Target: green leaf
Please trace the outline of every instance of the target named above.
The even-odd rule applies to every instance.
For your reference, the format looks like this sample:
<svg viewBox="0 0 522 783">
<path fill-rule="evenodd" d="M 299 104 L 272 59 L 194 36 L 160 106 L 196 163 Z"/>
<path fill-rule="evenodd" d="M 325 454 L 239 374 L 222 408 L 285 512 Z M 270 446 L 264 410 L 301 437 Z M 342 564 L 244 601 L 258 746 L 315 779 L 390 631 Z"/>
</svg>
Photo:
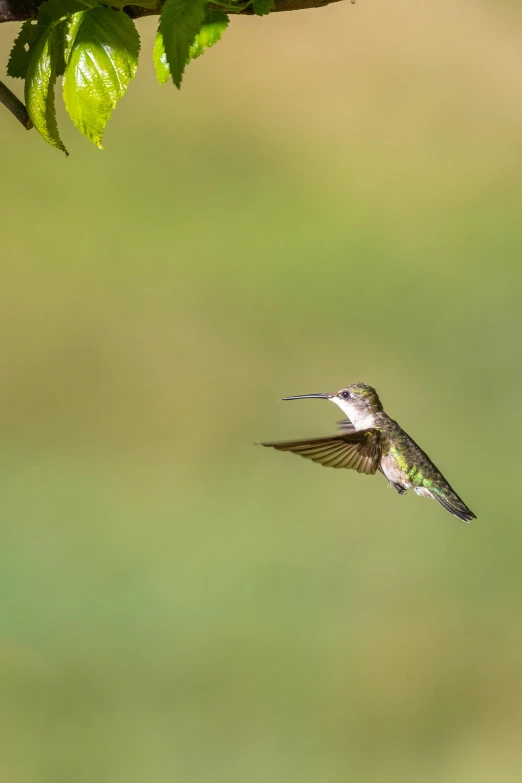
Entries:
<svg viewBox="0 0 522 783">
<path fill-rule="evenodd" d="M 229 23 L 229 18 L 226 13 L 219 11 L 207 10 L 203 23 L 196 37 L 189 50 L 189 58 L 194 59 L 203 54 L 206 49 L 216 44 L 221 38 Z"/>
<path fill-rule="evenodd" d="M 70 35 L 75 37 L 70 43 L 70 51 L 63 82 L 63 95 L 67 110 L 77 128 L 98 147 L 103 148 L 101 142 L 104 129 L 117 102 L 125 93 L 129 83 L 136 74 L 140 44 L 139 36 L 133 21 L 124 13 L 100 6 L 83 12 L 72 22 Z"/>
<path fill-rule="evenodd" d="M 159 31 L 156 36 L 153 51 L 153 60 L 158 81 L 162 84 L 167 82 L 170 77 L 170 72 L 163 43 L 163 37 Z"/>
<path fill-rule="evenodd" d="M 268 14 L 275 9 L 275 0 L 253 0 L 253 7 L 255 14 L 260 15 L 264 15 Z"/>
<path fill-rule="evenodd" d="M 59 136 L 56 119 L 54 96 L 54 87 L 57 75 L 58 48 L 59 40 L 57 40 L 55 28 L 50 27 L 45 29 L 31 51 L 31 57 L 27 68 L 25 86 L 25 101 L 28 113 L 35 127 L 48 143 L 68 154 Z"/>
<path fill-rule="evenodd" d="M 189 51 L 200 29 L 204 19 L 204 8 L 207 0 L 166 0 L 160 19 L 158 31 L 162 36 L 167 62 L 174 82 L 179 89 L 184 70 L 189 57 Z"/>
<path fill-rule="evenodd" d="M 55 24 L 59 21 L 71 16 L 76 13 L 80 12 L 97 5 L 97 0 L 48 0 L 39 6 L 38 16 L 38 25 L 50 25 Z"/>
<path fill-rule="evenodd" d="M 220 40 L 229 23 L 229 18 L 224 12 L 220 11 L 207 10 L 204 20 L 199 31 L 190 47 L 187 62 L 200 56 L 208 48 L 212 46 Z M 153 52 L 153 59 L 156 71 L 157 78 L 160 83 L 165 83 L 170 78 L 170 73 L 163 42 L 163 37 L 158 31 L 155 41 Z"/>
<path fill-rule="evenodd" d="M 24 24 L 13 47 L 8 66 L 8 73 L 14 77 L 25 78 L 25 98 L 28 112 L 35 127 L 45 140 L 53 146 L 67 153 L 59 135 L 56 121 L 54 88 L 57 77 L 64 73 L 69 52 L 70 29 L 73 16 L 97 5 L 97 0 L 48 0 L 39 7 L 38 21 L 29 21 Z"/>
<path fill-rule="evenodd" d="M 42 28 L 37 25 L 36 21 L 26 21 L 22 26 L 18 36 L 12 48 L 9 59 L 7 69 L 7 74 L 13 78 L 25 78 L 34 47 L 42 32 Z"/>
<path fill-rule="evenodd" d="M 56 64 L 57 76 L 63 76 L 65 69 L 68 56 L 67 51 L 67 33 L 70 20 L 68 19 L 58 23 L 55 28 L 56 45 L 57 55 L 57 62 Z"/>
<path fill-rule="evenodd" d="M 40 6 L 37 20 L 27 21 L 23 24 L 19 34 L 12 48 L 7 68 L 8 75 L 14 78 L 25 78 L 34 47 L 47 28 L 59 25 L 62 20 L 66 19 L 77 12 L 96 5 L 96 0 L 49 0 Z M 63 67 L 58 67 L 58 75 L 63 74 Z M 61 29 L 65 33 L 65 28 Z"/>
<path fill-rule="evenodd" d="M 80 26 L 83 20 L 84 12 L 80 12 L 71 16 L 64 24 L 64 39 L 63 44 L 64 48 L 63 55 L 66 66 L 70 58 L 72 47 L 75 41 Z"/>
</svg>

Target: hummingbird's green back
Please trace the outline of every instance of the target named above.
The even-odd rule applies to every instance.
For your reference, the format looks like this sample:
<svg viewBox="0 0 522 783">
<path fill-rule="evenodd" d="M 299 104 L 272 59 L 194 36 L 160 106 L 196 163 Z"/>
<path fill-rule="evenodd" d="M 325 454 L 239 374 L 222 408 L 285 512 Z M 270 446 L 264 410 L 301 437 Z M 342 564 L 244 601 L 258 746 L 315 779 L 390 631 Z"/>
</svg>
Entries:
<svg viewBox="0 0 522 783">
<path fill-rule="evenodd" d="M 428 456 L 408 434 L 393 420 L 384 411 L 375 415 L 375 427 L 380 430 L 382 441 L 381 464 L 396 466 L 400 484 L 407 488 L 413 488 L 418 494 L 432 497 L 444 506 L 448 511 L 464 521 L 468 521 L 476 517 L 453 489 L 449 483 Z"/>
</svg>

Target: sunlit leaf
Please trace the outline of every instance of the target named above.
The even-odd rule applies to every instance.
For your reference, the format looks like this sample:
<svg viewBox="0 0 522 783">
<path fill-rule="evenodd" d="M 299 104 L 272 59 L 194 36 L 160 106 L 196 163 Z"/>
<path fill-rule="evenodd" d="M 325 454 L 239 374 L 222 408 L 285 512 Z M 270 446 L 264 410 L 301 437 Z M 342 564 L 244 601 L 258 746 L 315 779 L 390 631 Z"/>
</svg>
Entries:
<svg viewBox="0 0 522 783">
<path fill-rule="evenodd" d="M 160 19 L 158 30 L 162 37 L 167 62 L 174 82 L 179 89 L 183 73 L 189 57 L 189 51 L 201 27 L 205 16 L 204 9 L 206 4 L 205 0 L 166 0 Z"/>
<path fill-rule="evenodd" d="M 162 84 L 167 82 L 170 77 L 170 72 L 163 43 L 163 37 L 159 31 L 156 36 L 153 51 L 153 60 L 158 81 Z"/>
<path fill-rule="evenodd" d="M 67 153 L 58 133 L 55 110 L 54 90 L 57 74 L 58 51 L 59 41 L 57 37 L 55 28 L 50 27 L 45 29 L 31 51 L 31 57 L 27 68 L 25 86 L 25 101 L 28 113 L 35 127 L 47 142 L 53 146 Z"/>
<path fill-rule="evenodd" d="M 203 54 L 205 50 L 218 42 L 229 23 L 229 18 L 224 12 L 211 10 L 206 12 L 204 20 L 199 31 L 190 47 L 187 60 L 194 59 Z M 165 83 L 169 79 L 170 73 L 163 42 L 163 37 L 158 31 L 155 41 L 153 52 L 153 59 L 156 71 L 157 78 L 160 83 Z"/>
<path fill-rule="evenodd" d="M 39 5 L 38 20 L 25 21 L 12 48 L 7 68 L 8 75 L 14 78 L 25 78 L 34 47 L 37 42 L 49 27 L 60 26 L 61 21 L 80 11 L 96 5 L 96 0 L 49 0 Z M 58 40 L 59 36 L 65 33 L 65 29 L 63 25 L 57 34 L 56 49 L 60 51 Z M 58 76 L 63 72 L 63 67 L 57 66 Z"/>
<path fill-rule="evenodd" d="M 82 23 L 84 12 L 82 11 L 71 16 L 64 24 L 64 58 L 66 65 L 69 61 L 73 45 L 74 43 L 79 29 Z"/>
<path fill-rule="evenodd" d="M 63 95 L 67 110 L 74 123 L 82 133 L 100 148 L 103 133 L 108 120 L 119 99 L 125 94 L 127 87 L 137 70 L 140 41 L 134 22 L 124 13 L 105 7 L 98 6 L 81 13 L 79 19 L 75 21 L 69 44 L 70 52 L 63 82 Z"/>
<path fill-rule="evenodd" d="M 205 15 L 205 18 L 200 29 L 189 50 L 189 57 L 194 59 L 203 54 L 206 49 L 216 44 L 221 38 L 229 23 L 229 17 L 223 11 L 218 11 L 208 10 Z"/>
</svg>

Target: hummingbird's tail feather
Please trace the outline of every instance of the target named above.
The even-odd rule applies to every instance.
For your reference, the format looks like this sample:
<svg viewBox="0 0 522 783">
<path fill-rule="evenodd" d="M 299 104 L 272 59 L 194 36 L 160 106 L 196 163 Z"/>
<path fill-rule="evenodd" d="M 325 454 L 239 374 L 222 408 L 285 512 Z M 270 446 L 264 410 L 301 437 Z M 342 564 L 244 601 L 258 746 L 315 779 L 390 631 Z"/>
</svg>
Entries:
<svg viewBox="0 0 522 783">
<path fill-rule="evenodd" d="M 434 489 L 431 493 L 432 497 L 438 501 L 444 508 L 456 517 L 465 522 L 469 523 L 472 519 L 476 519 L 476 515 L 470 510 L 457 494 L 453 492 L 444 494 L 443 491 L 438 491 Z"/>
</svg>

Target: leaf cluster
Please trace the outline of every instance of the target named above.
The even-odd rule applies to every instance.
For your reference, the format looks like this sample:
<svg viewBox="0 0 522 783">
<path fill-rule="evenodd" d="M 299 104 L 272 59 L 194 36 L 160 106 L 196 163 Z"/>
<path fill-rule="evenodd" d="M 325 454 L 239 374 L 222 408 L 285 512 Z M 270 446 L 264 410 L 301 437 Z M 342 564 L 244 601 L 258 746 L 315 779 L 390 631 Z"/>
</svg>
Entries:
<svg viewBox="0 0 522 783">
<path fill-rule="evenodd" d="M 113 110 L 136 74 L 140 49 L 140 38 L 134 22 L 125 11 L 126 0 L 107 0 L 103 4 L 95 0 L 47 0 L 39 7 L 38 18 L 24 22 L 11 52 L 7 69 L 11 77 L 23 79 L 27 111 L 36 129 L 49 144 L 68 154 L 59 134 L 55 109 L 55 88 L 58 77 L 62 77 L 62 93 L 67 112 L 80 132 L 101 149 L 104 130 Z M 153 59 L 158 80 L 163 83 L 171 79 L 179 89 L 187 64 L 219 41 L 229 22 L 229 14 L 239 12 L 250 6 L 257 15 L 264 15 L 274 9 L 274 0 L 224 0 L 209 7 L 206 0 L 165 0 L 153 49 Z M 139 7 L 155 7 L 155 0 L 141 0 Z"/>
</svg>

